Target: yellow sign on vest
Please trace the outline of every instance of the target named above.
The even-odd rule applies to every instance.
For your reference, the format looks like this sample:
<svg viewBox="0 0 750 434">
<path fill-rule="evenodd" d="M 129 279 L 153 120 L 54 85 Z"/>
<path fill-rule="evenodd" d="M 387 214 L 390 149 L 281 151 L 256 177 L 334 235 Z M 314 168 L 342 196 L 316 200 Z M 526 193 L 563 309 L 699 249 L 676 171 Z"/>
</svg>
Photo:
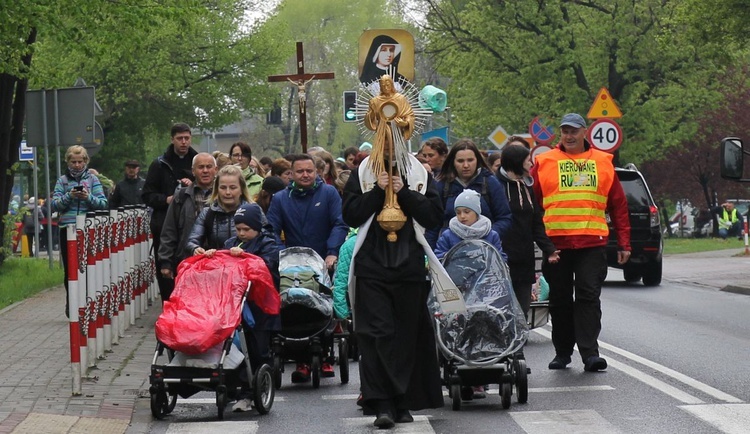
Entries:
<svg viewBox="0 0 750 434">
<path fill-rule="evenodd" d="M 587 115 L 587 118 L 592 119 L 599 119 L 603 118 L 618 119 L 622 117 L 622 113 L 607 89 L 608 88 L 602 87 L 599 91 Z"/>
</svg>

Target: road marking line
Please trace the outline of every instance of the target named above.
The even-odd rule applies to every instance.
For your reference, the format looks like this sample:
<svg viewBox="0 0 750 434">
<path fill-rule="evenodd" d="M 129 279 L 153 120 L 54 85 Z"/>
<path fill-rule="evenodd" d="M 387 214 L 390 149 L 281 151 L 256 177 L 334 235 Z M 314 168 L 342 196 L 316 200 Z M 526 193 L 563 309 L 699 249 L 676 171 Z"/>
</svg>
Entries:
<svg viewBox="0 0 750 434">
<path fill-rule="evenodd" d="M 182 399 L 178 398 L 177 402 L 177 406 L 182 405 L 205 405 L 207 404 L 212 405 L 216 405 L 216 398 L 192 398 Z M 274 402 L 282 402 L 286 399 L 282 396 L 274 396 Z"/>
<path fill-rule="evenodd" d="M 427 415 L 414 415 L 414 423 L 398 424 L 388 433 L 407 434 L 434 434 L 435 432 L 430 424 L 429 419 Z M 375 418 L 371 416 L 369 417 L 347 418 L 342 419 L 345 427 L 344 432 L 369 432 L 375 429 L 373 422 Z"/>
<path fill-rule="evenodd" d="M 708 405 L 686 406 L 680 406 L 680 408 L 690 413 L 694 416 L 712 425 L 726 434 L 744 434 L 748 432 L 748 426 L 750 426 L 750 404 L 710 404 Z"/>
<path fill-rule="evenodd" d="M 597 386 L 583 386 L 561 387 L 535 388 L 529 388 L 528 391 L 529 393 L 572 392 L 604 391 L 615 390 L 612 386 L 604 385 Z"/>
<path fill-rule="evenodd" d="M 600 347 L 604 348 L 643 365 L 658 371 L 708 395 L 725 402 L 730 403 L 742 403 L 742 400 L 681 373 L 662 365 L 644 358 L 628 351 L 600 341 Z"/>
<path fill-rule="evenodd" d="M 581 433 L 619 433 L 618 429 L 595 411 L 593 410 L 556 410 L 554 411 L 532 411 L 510 412 L 511 418 L 528 434 L 558 434 Z"/>
<path fill-rule="evenodd" d="M 223 432 L 227 432 L 241 434 L 256 434 L 259 426 L 257 421 L 250 421 L 244 420 L 242 421 L 221 421 L 201 422 L 179 423 L 170 423 L 168 428 L 165 434 L 210 434 Z"/>
<path fill-rule="evenodd" d="M 609 366 L 622 372 L 672 397 L 677 400 L 687 404 L 702 404 L 705 402 L 694 396 L 664 382 L 652 376 L 618 361 L 610 359 L 608 363 Z M 548 330 L 535 329 L 534 332 L 551 339 L 551 334 Z"/>
<path fill-rule="evenodd" d="M 355 400 L 360 396 L 357 394 L 339 394 L 337 395 L 323 395 L 320 397 L 324 400 Z"/>
</svg>

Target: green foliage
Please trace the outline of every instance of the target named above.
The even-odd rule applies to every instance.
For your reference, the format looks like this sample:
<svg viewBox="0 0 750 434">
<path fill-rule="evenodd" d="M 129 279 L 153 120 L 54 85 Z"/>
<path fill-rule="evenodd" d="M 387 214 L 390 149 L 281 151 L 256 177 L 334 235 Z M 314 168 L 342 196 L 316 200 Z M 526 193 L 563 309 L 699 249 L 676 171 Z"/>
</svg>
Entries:
<svg viewBox="0 0 750 434">
<path fill-rule="evenodd" d="M 1 260 L 12 256 L 13 252 L 12 248 L 13 240 L 17 235 L 16 224 L 22 221 L 26 208 L 24 207 L 19 207 L 19 211 L 16 215 L 7 214 L 2 217 L 3 223 L 2 244 L 0 244 L 0 266 L 2 266 L 3 260 Z"/>
<path fill-rule="evenodd" d="M 270 22 L 249 23 L 245 11 L 254 10 L 257 2 L 245 0 L 216 0 L 209 2 L 174 0 L 161 1 L 149 0 L 111 2 L 99 0 L 63 13 L 54 31 L 42 33 L 36 48 L 31 87 L 70 87 L 79 76 L 95 87 L 97 99 L 105 114 L 99 119 L 105 133 L 103 151 L 94 161 L 99 169 L 112 175 L 121 173 L 124 157 L 144 160 L 153 155 L 147 148 L 155 130 L 161 132 L 159 155 L 169 143 L 168 131 L 172 123 L 181 121 L 201 130 L 215 129 L 238 120 L 242 113 L 262 112 L 270 103 L 274 94 L 265 81 L 267 76 L 279 70 L 293 49 L 278 46 L 274 36 L 284 31 L 282 24 Z"/>
<path fill-rule="evenodd" d="M 461 135 L 479 138 L 481 142 L 500 123 L 510 132 L 523 132 L 536 114 L 558 119 L 564 113 L 574 111 L 585 115 L 600 87 L 607 87 L 624 113 L 621 123 L 625 139 L 621 148 L 624 159 L 638 163 L 696 133 L 695 113 L 712 105 L 717 98 L 714 76 L 720 68 L 711 62 L 710 48 L 691 43 L 681 33 L 684 27 L 672 19 L 678 2 L 656 0 L 632 1 L 620 0 L 577 2 L 554 0 L 544 2 L 469 0 L 457 7 L 449 0 L 425 0 L 430 6 L 427 28 L 428 52 L 438 59 L 438 72 L 452 80 L 448 90 L 457 130 Z"/>
<path fill-rule="evenodd" d="M 62 269 L 57 262 L 51 271 L 47 259 L 23 258 L 8 258 L 2 265 L 0 269 L 0 309 L 29 297 L 45 289 L 61 285 L 64 278 Z"/>
</svg>

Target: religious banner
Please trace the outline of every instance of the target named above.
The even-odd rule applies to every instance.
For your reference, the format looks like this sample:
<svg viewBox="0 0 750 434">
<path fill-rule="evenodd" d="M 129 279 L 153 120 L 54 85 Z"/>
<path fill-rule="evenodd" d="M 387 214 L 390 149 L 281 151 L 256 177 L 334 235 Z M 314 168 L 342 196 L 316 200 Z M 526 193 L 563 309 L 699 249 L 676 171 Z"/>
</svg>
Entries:
<svg viewBox="0 0 750 434">
<path fill-rule="evenodd" d="M 379 77 L 385 74 L 391 75 L 396 86 L 400 89 L 402 80 L 412 82 L 414 78 L 414 40 L 412 35 L 404 29 L 372 29 L 363 32 L 359 39 L 359 82 L 366 86 L 376 83 Z"/>
</svg>

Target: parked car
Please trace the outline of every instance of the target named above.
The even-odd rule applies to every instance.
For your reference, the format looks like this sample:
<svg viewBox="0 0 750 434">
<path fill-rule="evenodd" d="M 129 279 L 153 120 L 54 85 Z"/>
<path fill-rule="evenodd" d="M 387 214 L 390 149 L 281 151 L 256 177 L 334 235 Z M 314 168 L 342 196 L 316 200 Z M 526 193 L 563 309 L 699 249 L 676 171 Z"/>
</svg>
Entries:
<svg viewBox="0 0 750 434">
<path fill-rule="evenodd" d="M 659 211 L 654 201 L 644 177 L 632 163 L 623 168 L 616 168 L 616 173 L 623 187 L 628 202 L 631 230 L 631 244 L 632 252 L 629 261 L 623 265 L 617 264 L 617 241 L 611 224 L 609 241 L 607 247 L 608 266 L 623 270 L 624 277 L 627 282 L 637 282 L 641 280 L 645 286 L 656 286 L 660 284 L 662 279 L 662 261 L 663 243 Z"/>
<path fill-rule="evenodd" d="M 703 210 L 693 206 L 688 199 L 677 200 L 676 211 L 664 225 L 663 236 L 669 236 L 681 238 L 704 237 L 710 236 L 712 231 L 711 218 L 707 210 Z"/>
</svg>

